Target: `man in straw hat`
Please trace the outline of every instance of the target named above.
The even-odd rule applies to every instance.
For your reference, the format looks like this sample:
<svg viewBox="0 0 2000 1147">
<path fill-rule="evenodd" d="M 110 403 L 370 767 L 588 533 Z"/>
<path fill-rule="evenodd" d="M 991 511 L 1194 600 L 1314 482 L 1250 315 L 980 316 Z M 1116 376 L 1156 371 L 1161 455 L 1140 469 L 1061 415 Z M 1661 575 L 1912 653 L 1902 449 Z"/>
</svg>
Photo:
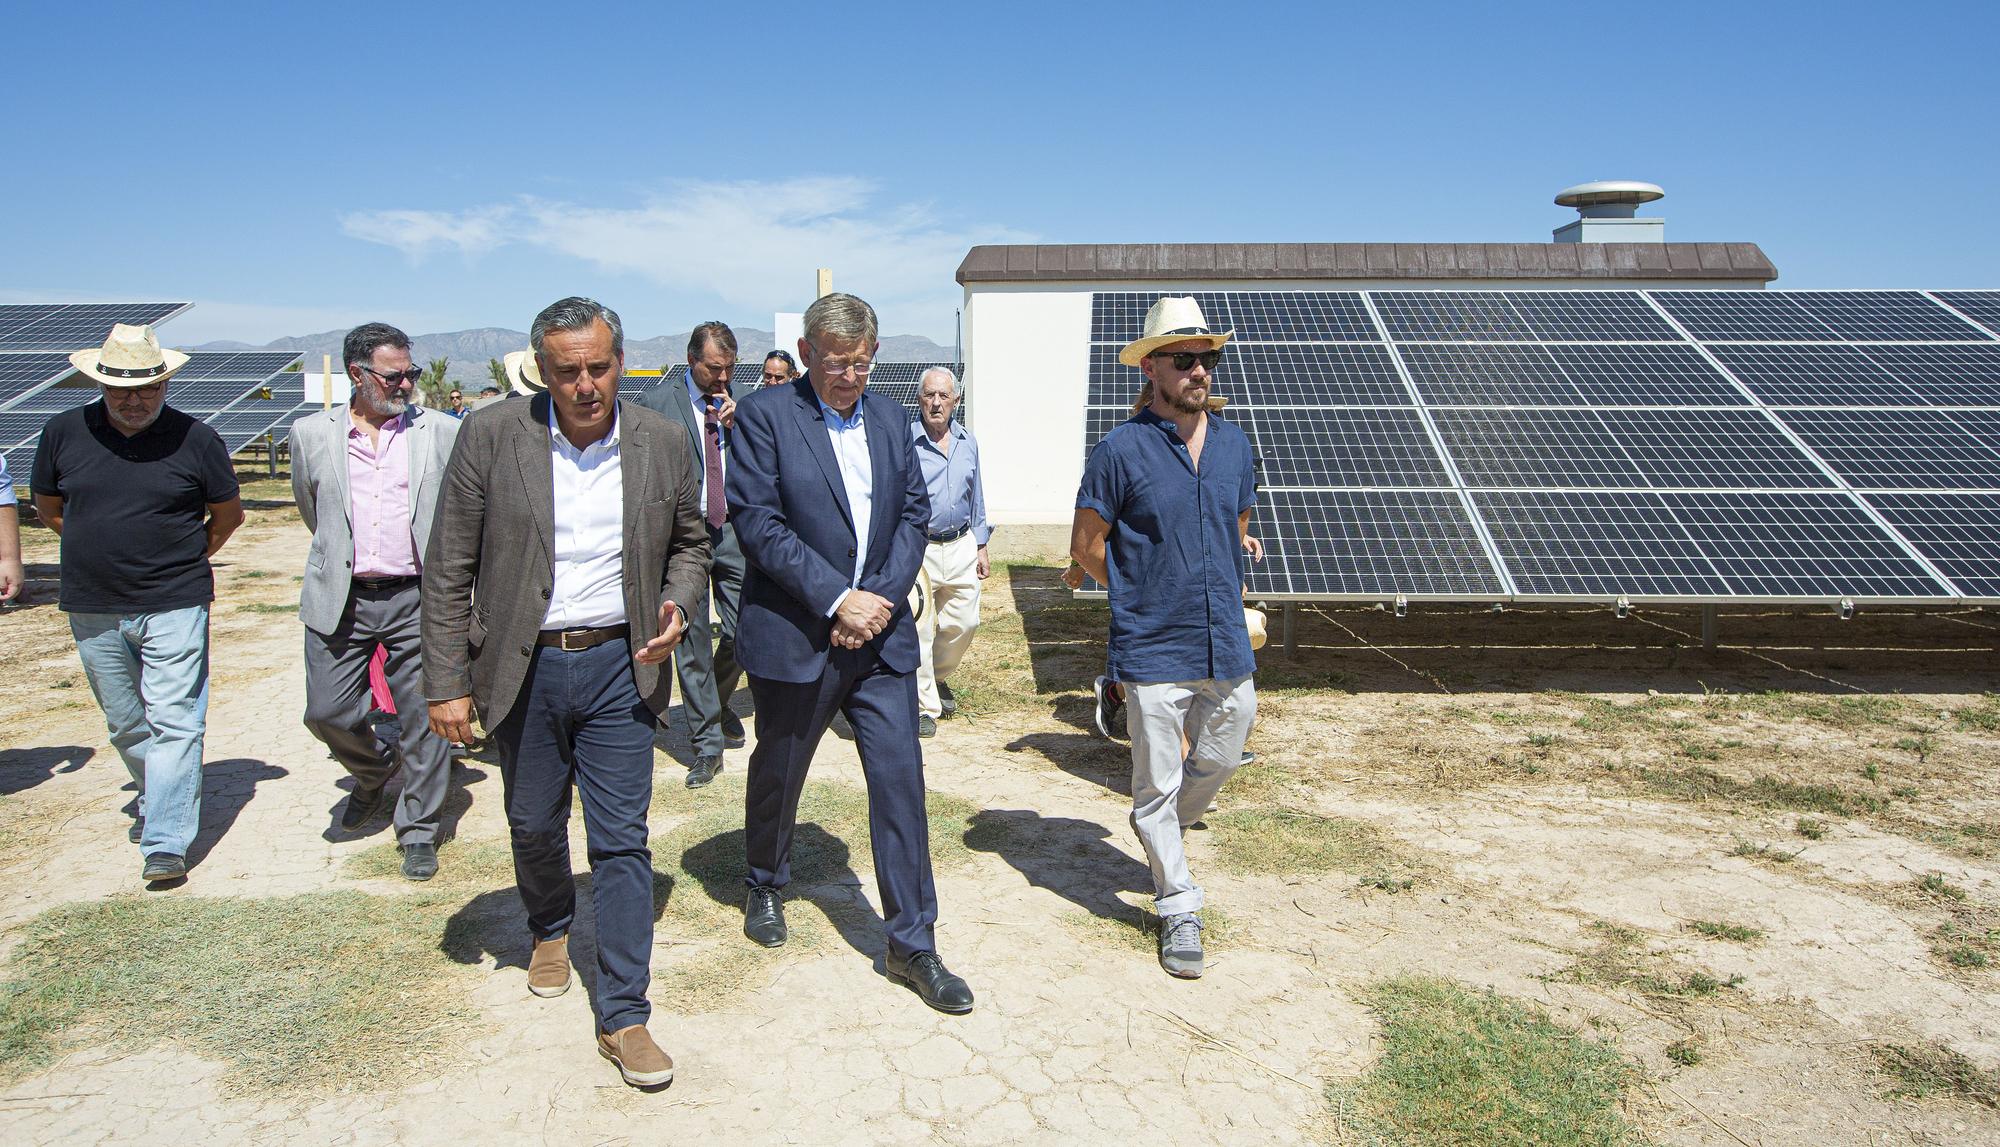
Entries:
<svg viewBox="0 0 2000 1147">
<path fill-rule="evenodd" d="M 1254 660 L 1242 602 L 1238 560 L 1256 498 L 1252 451 L 1244 433 L 1208 408 L 1212 375 L 1233 332 L 1213 332 L 1194 298 L 1164 297 L 1147 312 L 1142 336 L 1121 350 L 1120 362 L 1141 369 L 1151 394 L 1148 404 L 1093 449 L 1078 492 L 1070 556 L 1109 590 L 1111 611 L 1108 677 L 1124 686 L 1133 765 L 1131 821 L 1151 864 L 1159 924 L 1159 960 L 1169 975 L 1197 978 L 1203 971 L 1200 912 L 1205 898 L 1189 872 L 1181 838 L 1238 766 L 1255 710 Z"/>
<path fill-rule="evenodd" d="M 664 668 L 703 594 L 710 553 L 687 436 L 655 413 L 617 397 L 624 366 L 622 326 L 616 312 L 591 299 L 570 296 L 543 309 L 530 326 L 537 375 L 546 392 L 479 411 L 464 422 L 443 479 L 422 585 L 423 668 L 432 729 L 449 740 L 470 742 L 475 705 L 499 751 L 516 878 L 533 944 L 526 986 L 537 997 L 560 996 L 572 983 L 568 938 L 578 910 L 569 839 L 572 786 L 583 802 L 595 921 L 597 1047 L 632 1086 L 652 1087 L 672 1080 L 673 1063 L 648 1034 L 650 969 L 655 921 L 654 874 L 647 838 L 656 721 L 668 708 L 671 682 Z"/>
<path fill-rule="evenodd" d="M 38 515 L 61 536 L 59 608 L 68 613 L 78 652 L 115 746 L 140 791 L 130 837 L 143 854 L 142 879 L 153 882 L 181 879 L 199 823 L 209 664 L 208 619 L 215 588 L 209 560 L 244 519 L 228 451 L 215 430 L 166 404 L 168 379 L 188 362 L 188 355 L 161 347 L 151 327 L 119 324 L 100 348 L 75 352 L 69 359 L 81 375 L 99 384 L 101 400 L 52 417 L 45 427 L 33 463 L 31 488 Z"/>
<path fill-rule="evenodd" d="M 450 772 L 449 748 L 419 716 L 425 707 L 420 640 L 420 580 L 442 474 L 459 430 L 459 420 L 407 403 L 422 372 L 412 364 L 409 337 L 389 324 L 368 323 L 347 332 L 342 357 L 352 387 L 350 404 L 308 414 L 292 425 L 293 489 L 303 524 L 313 532 L 300 598 L 300 617 L 305 626 L 306 724 L 355 779 L 340 822 L 345 831 L 359 830 L 390 800 L 386 785 L 398 761 L 383 752 L 370 721 L 369 664 L 378 646 L 387 652 L 382 671 L 401 721 L 398 748 L 404 776 L 392 813 L 406 879 L 426 881 L 437 872 L 437 841 Z"/>
</svg>

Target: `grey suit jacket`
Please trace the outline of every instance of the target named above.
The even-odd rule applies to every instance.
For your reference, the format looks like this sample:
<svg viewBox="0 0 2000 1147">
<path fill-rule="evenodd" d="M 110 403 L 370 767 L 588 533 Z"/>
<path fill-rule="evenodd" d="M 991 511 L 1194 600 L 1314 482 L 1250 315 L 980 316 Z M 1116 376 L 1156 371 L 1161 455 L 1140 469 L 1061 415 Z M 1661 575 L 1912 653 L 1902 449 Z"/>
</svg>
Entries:
<svg viewBox="0 0 2000 1147">
<path fill-rule="evenodd" d="M 426 698 L 435 702 L 471 695 L 489 731 L 503 721 L 521 692 L 554 584 L 554 478 L 548 422 L 551 399 L 543 393 L 528 400 L 497 403 L 466 416 L 445 473 L 425 566 L 422 631 Z M 654 412 L 622 400 L 618 404 L 624 521 L 624 594 L 632 645 L 640 646 L 658 634 L 658 610 L 664 596 L 690 616 L 705 590 L 711 550 L 685 435 Z M 670 700 L 671 674 L 634 662 L 637 689 L 654 713 L 664 715 Z"/>
<path fill-rule="evenodd" d="M 293 491 L 302 520 L 314 534 L 301 589 L 299 616 L 308 629 L 330 635 L 337 628 L 350 594 L 354 551 L 347 453 L 348 409 L 344 404 L 308 415 L 294 422 L 291 433 Z M 424 563 L 432 528 L 439 481 L 459 430 L 458 419 L 411 406 L 407 436 L 410 501 L 410 525 L 419 560 Z"/>
<path fill-rule="evenodd" d="M 692 404 L 685 381 L 677 381 L 653 387 L 637 400 L 639 404 L 677 421 L 686 431 L 691 451 L 691 465 L 695 468 L 698 492 L 704 463 L 704 448 L 705 420 Z M 753 383 L 731 389 L 731 397 L 739 402 L 761 387 Z M 724 429 L 725 450 L 731 445 L 730 430 Z"/>
</svg>

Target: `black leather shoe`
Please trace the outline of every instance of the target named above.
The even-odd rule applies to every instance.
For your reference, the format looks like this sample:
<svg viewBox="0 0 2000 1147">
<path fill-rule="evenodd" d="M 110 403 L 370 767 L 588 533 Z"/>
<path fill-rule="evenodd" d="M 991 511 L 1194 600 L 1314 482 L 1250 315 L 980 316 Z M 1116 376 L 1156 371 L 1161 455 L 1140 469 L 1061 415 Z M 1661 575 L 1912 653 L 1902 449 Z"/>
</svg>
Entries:
<svg viewBox="0 0 2000 1147">
<path fill-rule="evenodd" d="M 402 873 L 406 879 L 418 882 L 427 881 L 434 877 L 438 870 L 438 861 L 435 843 L 411 843 L 403 846 Z"/>
<path fill-rule="evenodd" d="M 720 754 L 698 756 L 694 764 L 690 768 L 685 781 L 686 787 L 691 789 L 702 787 L 712 782 L 724 766 Z"/>
<path fill-rule="evenodd" d="M 914 954 L 905 965 L 885 957 L 887 975 L 914 990 L 927 1005 L 941 1012 L 957 1015 L 969 1013 L 974 1005 L 973 993 L 963 978 L 949 972 L 934 952 L 925 951 Z"/>
<path fill-rule="evenodd" d="M 939 695 L 942 717 L 948 719 L 954 716 L 958 708 L 958 704 L 953 693 L 948 684 L 942 681 L 937 681 L 936 686 Z"/>
<path fill-rule="evenodd" d="M 164 852 L 156 852 L 146 856 L 141 878 L 148 883 L 169 881 L 179 879 L 186 875 L 187 869 L 185 858 L 181 855 Z"/>
<path fill-rule="evenodd" d="M 141 843 L 143 838 L 144 823 L 142 817 L 133 820 L 128 830 L 128 839 L 130 843 L 137 844 Z"/>
<path fill-rule="evenodd" d="M 919 738 L 930 738 L 935 735 L 937 728 L 936 720 L 927 715 L 919 715 L 917 730 Z"/>
<path fill-rule="evenodd" d="M 742 748 L 746 742 L 746 732 L 741 718 L 725 707 L 720 718 L 720 725 L 726 748 Z"/>
<path fill-rule="evenodd" d="M 367 824 L 385 805 L 386 786 L 366 789 L 357 786 L 350 794 L 341 818 L 341 827 L 348 831 L 357 830 Z"/>
<path fill-rule="evenodd" d="M 784 945 L 788 936 L 779 890 L 766 886 L 751 887 L 746 899 L 744 932 L 747 937 L 764 947 L 773 948 Z"/>
</svg>

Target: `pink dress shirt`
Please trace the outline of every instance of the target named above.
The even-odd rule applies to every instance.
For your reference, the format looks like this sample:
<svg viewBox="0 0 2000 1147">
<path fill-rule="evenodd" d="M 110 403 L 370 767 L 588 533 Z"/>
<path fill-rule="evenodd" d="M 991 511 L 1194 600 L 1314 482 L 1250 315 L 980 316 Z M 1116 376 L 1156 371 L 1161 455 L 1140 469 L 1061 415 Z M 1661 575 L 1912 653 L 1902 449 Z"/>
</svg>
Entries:
<svg viewBox="0 0 2000 1147">
<path fill-rule="evenodd" d="M 365 430 L 348 418 L 347 457 L 350 498 L 349 517 L 354 543 L 353 576 L 371 578 L 418 576 L 421 568 L 413 536 L 407 438 L 407 414 L 386 421 L 373 444 Z"/>
</svg>

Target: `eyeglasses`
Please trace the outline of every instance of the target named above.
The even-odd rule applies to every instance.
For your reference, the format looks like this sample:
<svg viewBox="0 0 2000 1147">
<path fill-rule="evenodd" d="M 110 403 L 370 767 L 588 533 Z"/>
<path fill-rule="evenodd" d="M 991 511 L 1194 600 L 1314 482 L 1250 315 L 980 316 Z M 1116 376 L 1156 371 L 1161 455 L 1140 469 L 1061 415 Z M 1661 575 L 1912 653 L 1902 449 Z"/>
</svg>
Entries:
<svg viewBox="0 0 2000 1147">
<path fill-rule="evenodd" d="M 406 382 L 413 385 L 422 379 L 422 371 L 414 368 L 398 372 L 380 372 L 365 364 L 356 364 L 366 371 L 392 386 L 399 386 Z"/>
<path fill-rule="evenodd" d="M 1219 348 L 1202 352 L 1169 352 L 1161 351 L 1155 352 L 1148 357 L 1169 359 L 1176 370 L 1184 371 L 1191 370 L 1197 361 L 1206 369 L 1214 370 L 1223 355 Z"/>
<path fill-rule="evenodd" d="M 815 369 L 828 376 L 843 376 L 851 373 L 857 379 L 867 378 L 872 371 L 874 365 L 870 360 L 843 364 L 822 361 L 816 364 Z"/>
</svg>

